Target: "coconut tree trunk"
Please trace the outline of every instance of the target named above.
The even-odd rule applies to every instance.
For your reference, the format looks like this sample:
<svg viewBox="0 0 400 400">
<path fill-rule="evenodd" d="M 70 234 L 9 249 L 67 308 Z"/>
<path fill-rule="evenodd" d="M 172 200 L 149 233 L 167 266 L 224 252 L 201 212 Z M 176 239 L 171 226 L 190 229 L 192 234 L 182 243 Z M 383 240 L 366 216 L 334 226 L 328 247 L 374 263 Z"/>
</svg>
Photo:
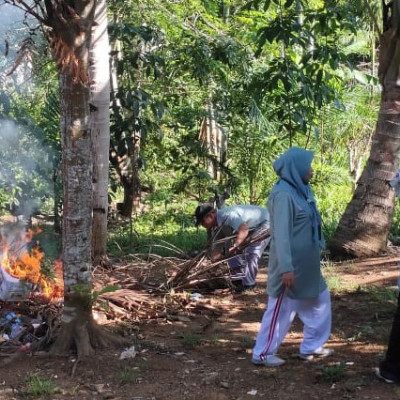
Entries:
<svg viewBox="0 0 400 400">
<path fill-rule="evenodd" d="M 381 103 L 375 132 L 372 139 L 370 154 L 367 164 L 357 184 L 353 197 L 340 221 L 329 247 L 333 256 L 344 256 L 363 257 L 374 256 L 385 251 L 392 221 L 394 208 L 394 192 L 387 183 L 394 177 L 398 167 L 398 155 L 400 147 L 400 44 L 399 39 L 400 29 L 400 0 L 396 0 L 389 5 L 384 5 L 384 25 L 385 29 L 381 37 L 380 45 L 379 76 L 382 87 Z"/>
<path fill-rule="evenodd" d="M 98 0 L 96 5 L 95 22 L 92 32 L 89 67 L 91 101 L 91 120 L 92 124 L 91 129 L 93 144 L 93 220 L 92 243 L 92 254 L 94 265 L 106 261 L 108 198 L 109 164 L 110 130 L 110 91 L 109 42 L 107 28 L 108 25 L 105 0 Z"/>
</svg>

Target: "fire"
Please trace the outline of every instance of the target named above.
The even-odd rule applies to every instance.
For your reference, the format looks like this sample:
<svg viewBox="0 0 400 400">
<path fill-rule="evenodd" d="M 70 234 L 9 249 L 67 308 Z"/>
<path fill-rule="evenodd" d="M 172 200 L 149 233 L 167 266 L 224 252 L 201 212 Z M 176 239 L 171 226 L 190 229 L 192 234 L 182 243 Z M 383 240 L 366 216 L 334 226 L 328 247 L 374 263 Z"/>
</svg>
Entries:
<svg viewBox="0 0 400 400">
<path fill-rule="evenodd" d="M 43 280 L 43 275 L 39 282 L 42 289 L 42 292 L 45 297 L 49 299 L 54 299 L 59 300 L 57 299 L 63 298 L 64 293 L 63 286 L 63 271 L 62 262 L 59 260 L 54 260 L 54 279 L 50 280 L 47 278 Z"/>
<path fill-rule="evenodd" d="M 38 229 L 29 229 L 25 232 L 17 232 L 13 234 L 11 239 L 9 235 L 3 236 L 0 242 L 1 262 L 1 267 L 10 275 L 23 281 L 26 281 L 34 285 L 36 293 L 38 291 L 42 296 L 49 300 L 55 300 L 63 297 L 63 281 L 62 264 L 60 260 L 55 260 L 53 270 L 55 275 L 51 277 L 44 274 L 42 269 L 44 258 L 44 253 L 38 244 L 31 246 L 30 251 L 28 244 L 31 243 L 35 235 L 39 234 L 42 230 Z"/>
</svg>

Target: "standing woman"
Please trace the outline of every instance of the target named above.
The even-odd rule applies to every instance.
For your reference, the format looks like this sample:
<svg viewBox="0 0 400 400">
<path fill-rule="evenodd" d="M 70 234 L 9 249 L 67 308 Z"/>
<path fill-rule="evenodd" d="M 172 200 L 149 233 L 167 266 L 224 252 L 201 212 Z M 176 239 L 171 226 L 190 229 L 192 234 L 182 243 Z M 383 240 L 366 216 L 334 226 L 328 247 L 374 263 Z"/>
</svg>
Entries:
<svg viewBox="0 0 400 400">
<path fill-rule="evenodd" d="M 323 347 L 331 332 L 331 306 L 330 295 L 325 281 L 321 274 L 320 251 L 324 246 L 321 227 L 321 220 L 309 182 L 313 173 L 311 163 L 314 156 L 313 152 L 299 148 L 293 147 L 281 155 L 272 165 L 279 178 L 270 195 L 267 204 L 270 215 L 271 244 L 269 258 L 267 286 L 268 302 L 253 351 L 252 363 L 275 367 L 286 362 L 276 355 L 296 315 L 298 315 L 303 324 L 303 339 L 301 343 L 299 357 L 304 360 L 310 360 L 316 357 L 325 357 L 332 354 L 334 350 Z"/>
</svg>

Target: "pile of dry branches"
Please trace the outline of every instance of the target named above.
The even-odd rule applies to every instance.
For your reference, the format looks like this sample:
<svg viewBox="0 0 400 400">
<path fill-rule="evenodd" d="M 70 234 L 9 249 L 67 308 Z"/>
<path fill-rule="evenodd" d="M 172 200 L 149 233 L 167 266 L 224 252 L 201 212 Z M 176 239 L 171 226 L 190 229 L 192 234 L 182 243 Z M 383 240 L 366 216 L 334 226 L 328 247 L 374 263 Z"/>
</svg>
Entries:
<svg viewBox="0 0 400 400">
<path fill-rule="evenodd" d="M 229 270 L 226 264 L 228 260 L 241 255 L 245 250 L 249 246 L 267 238 L 270 236 L 270 231 L 267 229 L 254 236 L 250 236 L 240 245 L 230 252 L 222 256 L 216 261 L 211 263 L 207 258 L 211 245 L 215 245 L 235 238 L 236 236 L 229 237 L 214 241 L 210 241 L 207 245 L 206 249 L 199 253 L 196 257 L 181 264 L 178 270 L 167 282 L 167 286 L 173 287 L 175 290 L 193 288 L 197 287 L 206 281 L 208 282 L 213 279 L 218 279 L 223 277 L 229 281 Z"/>
</svg>

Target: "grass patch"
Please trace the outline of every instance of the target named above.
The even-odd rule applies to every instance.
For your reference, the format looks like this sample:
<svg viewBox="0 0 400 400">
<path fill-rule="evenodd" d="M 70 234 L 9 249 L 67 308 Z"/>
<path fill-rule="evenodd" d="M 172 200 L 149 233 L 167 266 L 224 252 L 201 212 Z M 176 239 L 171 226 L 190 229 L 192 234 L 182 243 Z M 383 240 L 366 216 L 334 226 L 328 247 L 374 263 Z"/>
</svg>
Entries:
<svg viewBox="0 0 400 400">
<path fill-rule="evenodd" d="M 397 295 L 396 291 L 390 288 L 370 285 L 366 286 L 364 286 L 360 287 L 360 290 L 368 295 L 369 301 L 381 303 L 384 302 L 391 302 L 395 303 L 397 299 Z"/>
<path fill-rule="evenodd" d="M 187 332 L 182 334 L 182 341 L 184 346 L 186 347 L 193 348 L 198 346 L 202 344 L 202 340 L 200 336 L 191 332 Z"/>
<path fill-rule="evenodd" d="M 322 264 L 322 272 L 325 279 L 327 283 L 329 290 L 333 293 L 339 294 L 342 293 L 356 290 L 359 285 L 355 282 L 347 282 L 343 280 L 334 263 L 325 260 Z"/>
<path fill-rule="evenodd" d="M 26 394 L 33 396 L 43 396 L 50 395 L 54 394 L 60 390 L 58 386 L 48 378 L 44 378 L 37 375 L 32 375 L 27 378 Z"/>
<path fill-rule="evenodd" d="M 120 365 L 118 372 L 118 379 L 119 381 L 122 385 L 136 382 L 139 374 L 139 367 L 132 367 L 124 365 Z"/>
<path fill-rule="evenodd" d="M 130 229 L 129 224 L 121 224 L 114 228 L 109 229 L 108 252 L 116 256 L 122 256 L 127 254 L 146 253 L 157 254 L 161 256 L 183 256 L 193 252 L 200 251 L 204 248 L 207 240 L 206 234 L 206 230 L 202 228 L 197 229 L 193 226 L 183 226 L 173 221 L 161 221 L 153 228 L 153 222 L 149 222 L 147 217 L 145 215 L 138 217 L 135 221 L 135 229 Z"/>
<path fill-rule="evenodd" d="M 345 377 L 346 373 L 345 372 L 345 367 L 341 364 L 336 364 L 338 365 L 329 366 L 322 368 L 321 372 L 321 376 L 322 380 L 326 382 L 333 383 L 337 382 L 341 380 Z"/>
<path fill-rule="evenodd" d="M 221 337 L 220 339 L 219 335 L 216 334 L 212 336 L 208 341 L 209 343 L 213 345 L 217 345 L 220 344 Z"/>
<path fill-rule="evenodd" d="M 253 338 L 249 336 L 241 336 L 239 340 L 240 346 L 243 349 L 251 349 L 253 348 L 255 343 Z"/>
</svg>

